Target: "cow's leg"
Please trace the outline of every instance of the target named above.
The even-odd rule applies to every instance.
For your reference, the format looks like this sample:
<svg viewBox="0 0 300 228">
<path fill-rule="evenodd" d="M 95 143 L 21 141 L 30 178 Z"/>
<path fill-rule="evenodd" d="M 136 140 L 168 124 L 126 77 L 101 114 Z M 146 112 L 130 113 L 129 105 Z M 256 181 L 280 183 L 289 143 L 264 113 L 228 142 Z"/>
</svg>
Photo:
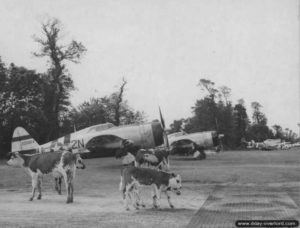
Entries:
<svg viewBox="0 0 300 228">
<path fill-rule="evenodd" d="M 37 188 L 38 188 L 39 193 L 37 198 L 39 201 L 42 197 L 41 185 L 42 181 L 42 176 L 38 176 Z"/>
<path fill-rule="evenodd" d="M 132 200 L 134 200 L 134 205 L 136 209 L 139 209 L 140 204 L 142 206 L 140 194 L 139 189 L 137 184 L 133 183 L 131 188 L 130 191 L 132 195 Z"/>
<path fill-rule="evenodd" d="M 55 182 L 55 190 L 59 193 L 57 194 L 61 195 L 61 188 L 62 190 L 61 185 L 63 176 L 62 176 L 60 172 L 54 172 L 53 174 Z"/>
<path fill-rule="evenodd" d="M 165 168 L 164 168 L 167 172 L 170 168 L 170 167 L 169 163 L 168 158 L 163 158 L 162 164 L 163 164 Z"/>
<path fill-rule="evenodd" d="M 61 195 L 62 185 L 62 177 L 58 177 L 57 180 L 57 191 L 59 195 Z"/>
<path fill-rule="evenodd" d="M 72 170 L 68 170 L 67 172 L 66 170 L 66 182 L 67 182 L 66 186 L 68 194 L 67 197 L 67 203 L 72 203 L 73 201 L 73 172 Z"/>
<path fill-rule="evenodd" d="M 167 170 L 170 170 L 170 166 L 169 157 L 166 157 L 165 159 L 167 167 Z"/>
<path fill-rule="evenodd" d="M 161 196 L 162 186 L 161 186 L 158 188 L 155 184 L 155 188 L 157 199 L 157 207 L 160 208 L 160 200 Z"/>
<path fill-rule="evenodd" d="M 154 184 L 153 187 L 153 196 L 152 194 L 153 200 L 153 207 L 155 208 L 159 208 L 159 198 L 160 196 L 158 187 Z"/>
<path fill-rule="evenodd" d="M 129 206 L 130 194 L 131 186 L 132 188 L 131 184 L 127 184 L 125 188 L 125 197 L 124 202 L 126 211 L 127 210 L 129 210 Z"/>
<path fill-rule="evenodd" d="M 73 202 L 73 198 L 74 186 L 74 181 L 76 169 L 76 166 L 74 166 L 73 169 L 70 170 L 69 182 L 70 188 L 71 202 Z"/>
<path fill-rule="evenodd" d="M 138 163 L 135 159 L 134 164 L 135 167 L 140 167 L 139 161 Z"/>
<path fill-rule="evenodd" d="M 143 203 L 140 193 L 139 188 L 138 186 L 135 186 L 133 190 L 133 191 L 135 195 L 136 200 L 136 204 L 139 208 L 139 206 L 145 207 L 144 201 Z"/>
<path fill-rule="evenodd" d="M 67 199 L 66 203 L 70 203 L 70 190 L 69 185 L 68 176 L 66 172 L 67 171 L 62 171 L 62 173 L 61 173 L 63 177 L 65 182 L 65 186 L 67 193 Z"/>
<path fill-rule="evenodd" d="M 32 179 L 32 195 L 29 200 L 31 201 L 33 200 L 35 195 L 35 191 L 37 187 L 38 179 L 38 175 L 37 173 L 33 173 L 32 171 L 31 175 Z"/>
<path fill-rule="evenodd" d="M 126 189 L 123 182 L 123 178 L 121 175 L 120 179 L 119 190 L 121 191 L 123 200 L 125 200 L 125 195 Z"/>
<path fill-rule="evenodd" d="M 59 192 L 59 188 L 58 184 L 59 178 L 57 177 L 54 178 L 55 182 L 55 190 L 59 193 L 57 194 L 62 194 Z"/>
<path fill-rule="evenodd" d="M 174 208 L 174 206 L 171 201 L 171 197 L 169 193 L 167 192 L 169 191 L 164 191 L 165 195 L 166 194 L 169 205 L 171 208 Z"/>
</svg>

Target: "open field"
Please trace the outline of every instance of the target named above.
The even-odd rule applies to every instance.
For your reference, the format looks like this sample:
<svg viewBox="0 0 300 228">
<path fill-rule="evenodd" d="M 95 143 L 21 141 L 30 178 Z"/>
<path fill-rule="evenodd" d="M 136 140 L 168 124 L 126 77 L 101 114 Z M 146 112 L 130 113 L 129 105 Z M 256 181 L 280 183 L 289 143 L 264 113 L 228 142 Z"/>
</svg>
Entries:
<svg viewBox="0 0 300 228">
<path fill-rule="evenodd" d="M 151 208 L 150 188 L 144 188 L 143 197 L 147 205 L 145 209 L 125 211 L 118 188 L 120 172 L 120 161 L 113 158 L 102 158 L 86 159 L 87 170 L 78 170 L 75 182 L 74 204 L 66 204 L 65 188 L 62 195 L 57 195 L 54 189 L 54 182 L 51 175 L 45 176 L 43 182 L 43 200 L 28 201 L 31 191 L 31 184 L 29 176 L 21 169 L 8 167 L 4 161 L 0 161 L 0 227 L 187 227 L 235 227 L 235 221 L 239 219 L 300 219 L 300 148 L 295 148 L 290 150 L 280 151 L 230 151 L 208 156 L 206 160 L 196 161 L 190 158 L 171 156 L 171 171 L 181 174 L 183 181 L 182 196 L 171 195 L 175 209 L 168 208 L 167 200 L 162 195 L 161 210 L 156 210 Z"/>
</svg>

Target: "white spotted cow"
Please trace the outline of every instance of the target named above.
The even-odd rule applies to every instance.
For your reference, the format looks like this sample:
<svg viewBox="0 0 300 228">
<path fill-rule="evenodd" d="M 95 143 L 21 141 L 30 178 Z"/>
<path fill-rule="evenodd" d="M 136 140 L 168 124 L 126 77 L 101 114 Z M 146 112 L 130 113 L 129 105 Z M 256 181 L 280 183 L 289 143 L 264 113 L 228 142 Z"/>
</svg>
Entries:
<svg viewBox="0 0 300 228">
<path fill-rule="evenodd" d="M 142 168 L 130 166 L 123 170 L 120 186 L 120 190 L 122 191 L 123 195 L 123 199 L 125 202 L 125 206 L 126 210 L 129 210 L 129 202 L 131 198 L 135 198 L 135 203 L 134 205 L 136 209 L 139 209 L 140 201 L 139 191 L 135 191 L 141 187 L 141 185 L 150 186 L 152 185 L 154 190 L 153 199 L 153 208 L 160 208 L 160 202 L 161 192 L 165 193 L 167 197 L 170 208 L 175 208 L 171 202 L 171 198 L 168 192 L 172 191 L 179 195 L 181 194 L 180 189 L 182 188 L 181 179 L 180 175 L 176 175 L 173 173 L 169 173 L 149 168 Z"/>
<path fill-rule="evenodd" d="M 55 173 L 60 174 L 64 179 L 67 191 L 67 199 L 66 203 L 73 203 L 73 181 L 75 176 L 76 168 L 76 162 L 79 154 L 74 154 L 68 151 L 60 151 L 58 152 L 51 152 L 39 154 L 30 155 L 20 154 L 17 152 L 11 154 L 11 159 L 6 163 L 11 166 L 18 167 L 23 167 L 28 171 L 31 176 L 32 182 L 32 194 L 29 200 L 32 201 L 35 195 L 35 191 L 38 190 L 39 192 L 37 199 L 39 200 L 42 198 L 41 187 L 42 177 L 44 174 Z"/>
<path fill-rule="evenodd" d="M 61 173 L 57 172 L 53 172 L 53 174 L 55 182 L 55 190 L 59 193 L 57 194 L 61 195 L 61 191 L 62 187 L 61 187 L 63 176 L 62 177 Z M 85 169 L 85 165 L 82 158 L 78 155 L 80 154 L 76 154 L 76 168 L 79 169 Z"/>
</svg>

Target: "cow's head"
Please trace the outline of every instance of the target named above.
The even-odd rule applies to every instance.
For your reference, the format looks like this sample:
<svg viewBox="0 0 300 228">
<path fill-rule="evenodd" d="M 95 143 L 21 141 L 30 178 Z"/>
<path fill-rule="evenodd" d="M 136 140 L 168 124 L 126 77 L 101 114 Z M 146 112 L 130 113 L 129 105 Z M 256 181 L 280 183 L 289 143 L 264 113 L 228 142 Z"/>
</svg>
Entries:
<svg viewBox="0 0 300 228">
<path fill-rule="evenodd" d="M 76 154 L 76 168 L 81 169 L 85 169 L 85 165 L 82 158 L 81 159 L 80 154 Z"/>
<path fill-rule="evenodd" d="M 168 190 L 172 191 L 178 195 L 182 194 L 181 193 L 180 189 L 182 188 L 181 180 L 181 176 L 179 175 L 175 175 L 173 172 L 170 177 L 168 187 L 167 185 L 167 190 Z"/>
<path fill-rule="evenodd" d="M 11 153 L 10 154 L 10 158 L 7 162 L 7 163 L 9 166 L 18 167 L 23 167 L 24 162 L 25 162 L 23 158 L 20 156 L 18 152 L 13 152 Z"/>
</svg>

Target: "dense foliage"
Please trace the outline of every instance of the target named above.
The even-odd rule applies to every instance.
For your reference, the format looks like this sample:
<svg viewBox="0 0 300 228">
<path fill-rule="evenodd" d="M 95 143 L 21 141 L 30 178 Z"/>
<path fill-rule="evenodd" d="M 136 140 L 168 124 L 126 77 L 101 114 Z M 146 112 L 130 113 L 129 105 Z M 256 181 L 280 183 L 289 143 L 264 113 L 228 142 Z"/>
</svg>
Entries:
<svg viewBox="0 0 300 228">
<path fill-rule="evenodd" d="M 274 132 L 267 125 L 267 119 L 265 115 L 261 110 L 262 106 L 259 102 L 251 102 L 252 112 L 252 123 L 249 119 L 243 99 L 240 99 L 234 106 L 230 100 L 231 89 L 225 86 L 215 88 L 215 83 L 206 79 L 200 79 L 198 86 L 205 92 L 203 99 L 196 100 L 194 108 L 192 107 L 193 116 L 186 119 L 175 120 L 170 126 L 170 131 L 171 133 L 182 130 L 188 133 L 203 131 L 214 130 L 224 135 L 223 143 L 226 148 L 230 148 L 232 149 L 241 147 L 246 139 L 248 141 L 252 140 L 260 142 L 270 138 L 280 138 L 280 139 L 292 142 L 296 140 L 297 135 L 287 128 L 285 133 L 279 125 L 273 125 Z"/>
</svg>

